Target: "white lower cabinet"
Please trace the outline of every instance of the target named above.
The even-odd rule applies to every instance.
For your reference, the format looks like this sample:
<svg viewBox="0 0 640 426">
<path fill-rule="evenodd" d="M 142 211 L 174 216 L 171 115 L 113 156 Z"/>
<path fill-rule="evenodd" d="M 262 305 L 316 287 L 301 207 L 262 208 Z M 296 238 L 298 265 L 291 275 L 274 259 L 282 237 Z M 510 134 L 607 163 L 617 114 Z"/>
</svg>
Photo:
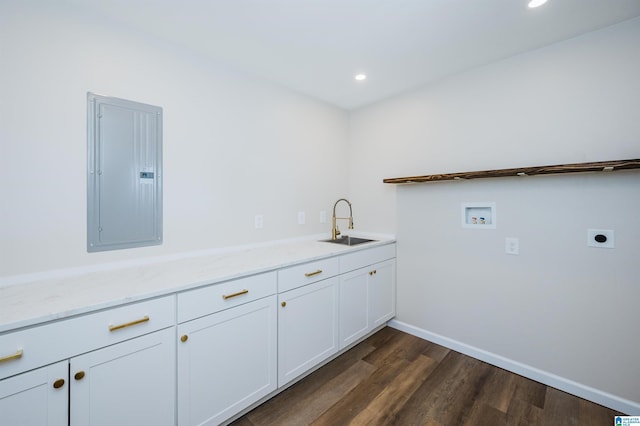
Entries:
<svg viewBox="0 0 640 426">
<path fill-rule="evenodd" d="M 41 426 L 68 426 L 68 360 L 54 364 L 14 376 L 0 381 L 0 425 Z"/>
<path fill-rule="evenodd" d="M 384 324 L 395 316 L 396 268 L 396 262 L 394 258 L 345 273 L 340 276 L 340 350 L 356 342 L 376 328 Z"/>
<path fill-rule="evenodd" d="M 173 425 L 175 421 L 175 329 L 172 327 L 59 362 L 11 377 L 0 381 L 0 425 L 41 426 L 75 425 L 82 426 L 119 425 L 123 426 L 158 425 Z"/>
<path fill-rule="evenodd" d="M 395 316 L 396 310 L 396 260 L 392 259 L 376 264 L 374 264 L 368 274 L 368 296 L 369 318 L 369 328 L 374 329 L 384 324 Z"/>
<path fill-rule="evenodd" d="M 339 325 L 340 349 L 344 348 L 355 342 L 368 333 L 369 329 L 369 308 L 368 298 L 369 276 L 369 269 L 361 269 L 349 272 L 340 276 L 340 321 Z"/>
<path fill-rule="evenodd" d="M 338 293 L 339 281 L 338 276 L 320 281 L 279 294 L 278 299 L 279 310 L 278 315 L 278 385 L 282 386 L 312 368 L 338 351 Z"/>
<path fill-rule="evenodd" d="M 70 359 L 70 425 L 109 426 L 113 425 L 130 426 L 148 425 L 152 426 L 173 425 L 175 420 L 175 328 L 171 327 Z"/>
<path fill-rule="evenodd" d="M 111 426 L 216 425 L 225 422 L 278 389 L 289 384 L 395 316 L 396 282 L 395 243 L 314 260 L 310 262 L 99 311 L 20 330 L 0 333 L 0 426 Z"/>
<path fill-rule="evenodd" d="M 273 391 L 277 388 L 277 324 L 276 295 L 267 297 L 178 325 L 178 424 L 182 426 L 191 425 L 217 425 L 231 417 Z"/>
<path fill-rule="evenodd" d="M 175 371 L 175 296 L 171 296 L 121 306 L 0 335 L 0 426 L 47 425 L 95 426 L 106 425 L 175 425 L 175 394 L 176 390 Z"/>
</svg>

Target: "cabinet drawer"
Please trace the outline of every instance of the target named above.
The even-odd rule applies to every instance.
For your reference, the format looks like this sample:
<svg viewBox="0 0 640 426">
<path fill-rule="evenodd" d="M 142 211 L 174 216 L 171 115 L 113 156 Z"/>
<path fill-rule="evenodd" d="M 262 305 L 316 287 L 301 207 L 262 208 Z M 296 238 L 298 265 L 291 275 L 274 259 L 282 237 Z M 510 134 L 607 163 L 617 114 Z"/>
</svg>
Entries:
<svg viewBox="0 0 640 426">
<path fill-rule="evenodd" d="M 333 257 L 286 268 L 278 271 L 278 292 L 280 293 L 308 284 L 334 276 L 338 275 L 339 271 L 339 262 L 337 257 Z"/>
<path fill-rule="evenodd" d="M 212 285 L 204 288 L 193 290 L 178 294 L 178 322 L 180 323 L 220 311 L 271 295 L 276 294 L 276 271 Z"/>
<path fill-rule="evenodd" d="M 116 343 L 171 326 L 175 325 L 175 298 L 174 295 L 132 304 L 54 322 L 6 334 L 0 336 L 0 379 Z"/>
<path fill-rule="evenodd" d="M 347 254 L 340 256 L 340 273 L 344 273 L 361 268 L 396 257 L 396 243 L 386 245 Z"/>
</svg>

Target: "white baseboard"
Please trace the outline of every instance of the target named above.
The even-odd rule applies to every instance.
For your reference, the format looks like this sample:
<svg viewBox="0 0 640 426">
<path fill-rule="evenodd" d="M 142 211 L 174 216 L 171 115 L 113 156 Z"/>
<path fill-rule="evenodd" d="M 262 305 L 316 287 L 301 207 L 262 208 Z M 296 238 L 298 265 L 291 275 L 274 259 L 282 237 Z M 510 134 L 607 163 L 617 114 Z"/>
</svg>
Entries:
<svg viewBox="0 0 640 426">
<path fill-rule="evenodd" d="M 640 403 L 625 399 L 573 381 L 519 362 L 492 353 L 455 340 L 414 326 L 397 320 L 392 320 L 387 324 L 391 327 L 424 339 L 464 354 L 552 387 L 623 413 L 635 416 L 640 414 Z"/>
</svg>

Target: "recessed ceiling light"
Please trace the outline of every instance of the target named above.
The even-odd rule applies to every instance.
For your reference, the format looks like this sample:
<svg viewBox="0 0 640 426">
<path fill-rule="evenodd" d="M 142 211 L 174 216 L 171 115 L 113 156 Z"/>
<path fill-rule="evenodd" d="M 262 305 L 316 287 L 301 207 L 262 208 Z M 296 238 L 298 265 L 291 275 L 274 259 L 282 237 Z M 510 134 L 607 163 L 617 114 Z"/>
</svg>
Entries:
<svg viewBox="0 0 640 426">
<path fill-rule="evenodd" d="M 366 79 L 368 77 L 364 74 L 356 74 L 354 78 L 358 81 L 362 81 Z"/>
<path fill-rule="evenodd" d="M 547 2 L 547 0 L 530 0 L 528 4 L 528 7 L 531 8 L 536 8 L 540 6 L 541 6 Z"/>
</svg>

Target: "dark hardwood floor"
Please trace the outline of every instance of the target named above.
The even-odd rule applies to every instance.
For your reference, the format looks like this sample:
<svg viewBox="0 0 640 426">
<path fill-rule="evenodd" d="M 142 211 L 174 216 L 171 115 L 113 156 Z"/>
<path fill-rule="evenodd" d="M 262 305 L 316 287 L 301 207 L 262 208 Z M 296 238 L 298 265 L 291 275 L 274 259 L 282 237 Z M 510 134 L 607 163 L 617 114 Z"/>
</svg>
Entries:
<svg viewBox="0 0 640 426">
<path fill-rule="evenodd" d="M 391 328 L 386 327 L 304 379 L 234 422 L 233 426 L 314 425 L 419 425 L 440 426 L 463 425 L 475 426 L 526 425 L 562 425 L 589 426 L 612 425 L 614 416 L 619 413 L 443 347 Z"/>
</svg>

